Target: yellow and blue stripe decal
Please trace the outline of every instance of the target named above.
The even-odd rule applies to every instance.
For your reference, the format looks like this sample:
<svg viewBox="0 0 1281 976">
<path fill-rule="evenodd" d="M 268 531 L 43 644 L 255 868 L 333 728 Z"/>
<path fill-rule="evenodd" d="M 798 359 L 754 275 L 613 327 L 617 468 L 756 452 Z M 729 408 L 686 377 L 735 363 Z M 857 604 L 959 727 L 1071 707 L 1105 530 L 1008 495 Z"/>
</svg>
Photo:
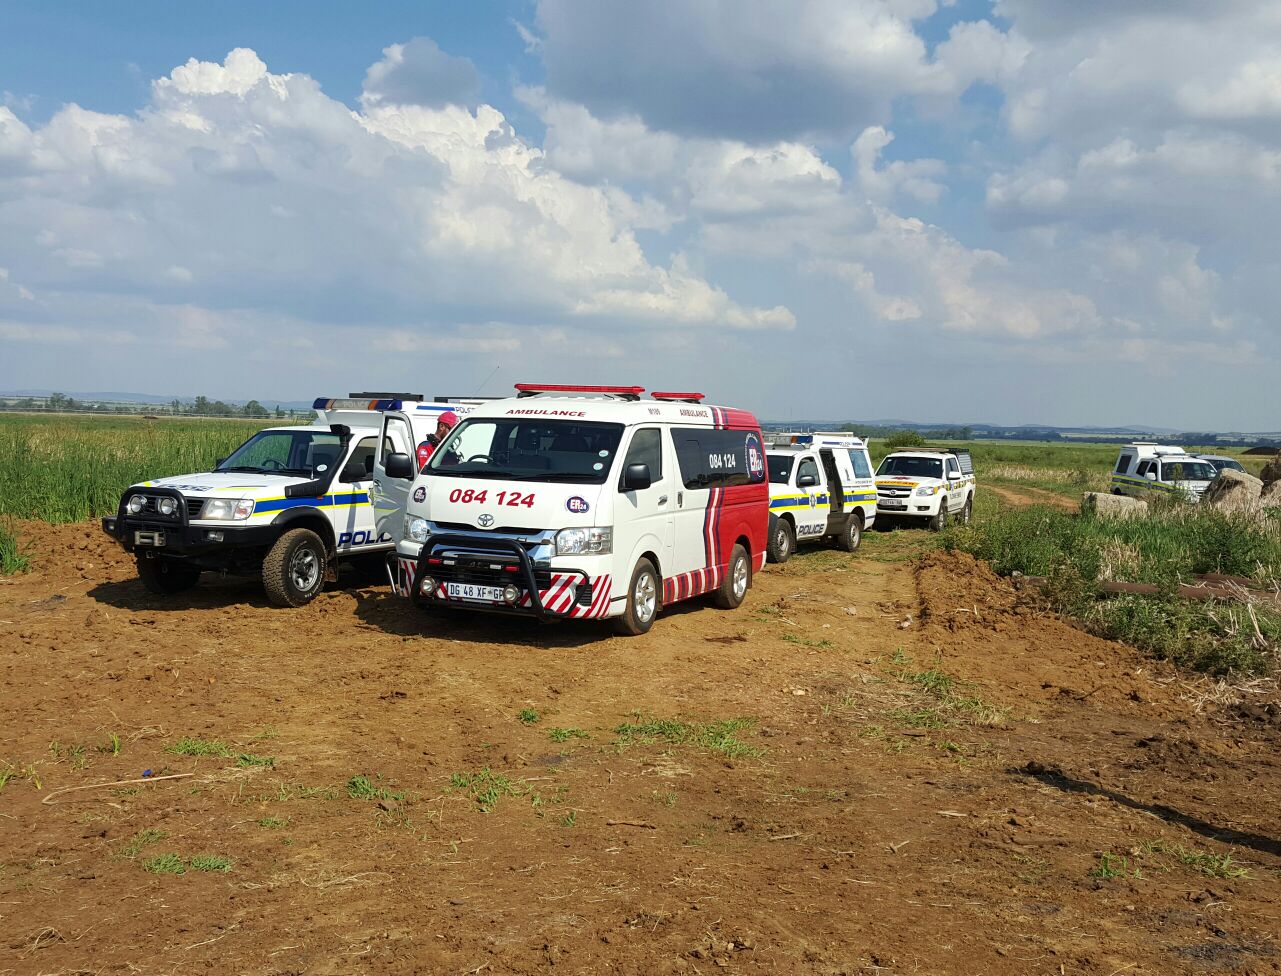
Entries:
<svg viewBox="0 0 1281 976">
<path fill-rule="evenodd" d="M 831 501 L 827 494 L 816 496 L 811 506 L 811 496 L 807 494 L 776 497 L 770 500 L 770 510 L 801 508 L 809 508 L 827 504 Z"/>
<path fill-rule="evenodd" d="M 1167 492 L 1181 490 L 1175 486 L 1160 482 L 1156 482 L 1145 479 L 1116 474 L 1112 474 L 1111 483 L 1122 487 L 1142 488 L 1146 490 Z"/>
<path fill-rule="evenodd" d="M 358 506 L 369 504 L 368 492 L 352 492 L 326 495 L 319 498 L 280 498 L 259 500 L 255 504 L 254 514 L 273 513 L 297 507 L 332 508 Z"/>
<path fill-rule="evenodd" d="M 878 499 L 875 490 L 852 493 L 845 493 L 844 500 L 846 504 L 853 503 L 874 502 Z"/>
</svg>

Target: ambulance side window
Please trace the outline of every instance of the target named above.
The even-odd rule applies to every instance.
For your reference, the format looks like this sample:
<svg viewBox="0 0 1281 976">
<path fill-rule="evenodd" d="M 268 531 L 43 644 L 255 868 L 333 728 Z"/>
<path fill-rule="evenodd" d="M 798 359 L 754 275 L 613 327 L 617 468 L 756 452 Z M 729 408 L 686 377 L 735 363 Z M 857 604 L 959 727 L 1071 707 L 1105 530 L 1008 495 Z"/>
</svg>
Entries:
<svg viewBox="0 0 1281 976">
<path fill-rule="evenodd" d="M 390 416 L 385 418 L 380 458 L 384 463 L 388 455 L 394 453 L 410 454 L 412 450 L 408 425 L 403 418 Z"/>
<path fill-rule="evenodd" d="M 872 478 L 872 473 L 869 460 L 865 451 L 851 449 L 849 453 L 855 474 L 856 478 Z"/>
<path fill-rule="evenodd" d="M 653 484 L 659 482 L 663 476 L 661 429 L 657 428 L 645 428 L 634 432 L 621 473 L 626 471 L 626 467 L 633 464 L 648 464 Z"/>
</svg>

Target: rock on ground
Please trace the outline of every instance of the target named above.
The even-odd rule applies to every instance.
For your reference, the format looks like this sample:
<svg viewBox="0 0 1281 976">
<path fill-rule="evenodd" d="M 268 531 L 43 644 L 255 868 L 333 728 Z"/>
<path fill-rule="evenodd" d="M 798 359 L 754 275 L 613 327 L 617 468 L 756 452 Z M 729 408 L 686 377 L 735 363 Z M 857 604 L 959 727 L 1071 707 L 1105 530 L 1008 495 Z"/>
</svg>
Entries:
<svg viewBox="0 0 1281 976">
<path fill-rule="evenodd" d="M 1264 509 L 1275 508 L 1281 508 L 1281 480 L 1277 480 L 1267 485 L 1262 492 L 1260 498 L 1260 504 Z"/>
<path fill-rule="evenodd" d="M 1081 512 L 1093 512 L 1101 516 L 1127 518 L 1146 514 L 1148 507 L 1147 501 L 1123 495 L 1115 495 L 1098 492 L 1085 492 L 1082 497 Z"/>
<path fill-rule="evenodd" d="M 1264 467 L 1261 473 L 1261 478 L 1264 485 L 1267 486 L 1281 481 L 1281 450 Z"/>
<path fill-rule="evenodd" d="M 1265 483 L 1249 474 L 1231 469 L 1224 469 L 1205 491 L 1200 502 L 1225 512 L 1254 512 L 1258 510 L 1260 498 Z"/>
</svg>

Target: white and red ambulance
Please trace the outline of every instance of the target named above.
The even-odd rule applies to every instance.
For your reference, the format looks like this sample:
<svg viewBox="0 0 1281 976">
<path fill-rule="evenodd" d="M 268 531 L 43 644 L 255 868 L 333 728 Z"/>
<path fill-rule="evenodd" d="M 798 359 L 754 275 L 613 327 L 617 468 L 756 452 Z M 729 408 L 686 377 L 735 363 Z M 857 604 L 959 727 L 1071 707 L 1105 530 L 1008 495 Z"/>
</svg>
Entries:
<svg viewBox="0 0 1281 976">
<path fill-rule="evenodd" d="M 611 619 L 620 634 L 646 633 L 663 606 L 712 592 L 721 608 L 737 608 L 766 558 L 769 493 L 763 440 L 757 419 L 746 411 L 704 404 L 697 393 L 655 393 L 646 399 L 640 387 L 517 384 L 518 396 L 477 406 L 436 449 L 421 473 L 408 453 L 380 456 L 375 467 L 388 480 L 399 480 L 409 494 L 401 538 L 388 566 L 394 590 L 425 609 L 469 609 L 553 619 Z"/>
</svg>

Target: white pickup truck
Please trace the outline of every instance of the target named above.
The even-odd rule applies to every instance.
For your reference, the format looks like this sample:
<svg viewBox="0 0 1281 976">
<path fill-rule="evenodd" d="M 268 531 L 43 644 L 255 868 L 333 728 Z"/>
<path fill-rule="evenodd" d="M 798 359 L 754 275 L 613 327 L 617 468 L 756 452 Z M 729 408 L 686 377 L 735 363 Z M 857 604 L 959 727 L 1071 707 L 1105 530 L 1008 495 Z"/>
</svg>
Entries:
<svg viewBox="0 0 1281 976">
<path fill-rule="evenodd" d="M 862 532 L 876 521 L 877 497 L 867 446 L 863 440 L 845 432 L 815 432 L 811 433 L 766 433 L 766 458 L 769 472 L 770 504 L 768 557 L 771 562 L 784 563 L 792 556 L 798 542 L 831 537 L 846 551 L 854 551 L 860 544 Z"/>
<path fill-rule="evenodd" d="M 921 449 L 896 451 L 886 456 L 878 467 L 876 481 L 878 516 L 926 520 L 931 529 L 941 530 L 953 515 L 964 524 L 971 519 L 976 482 L 970 451 L 963 449 Z"/>
<path fill-rule="evenodd" d="M 315 400 L 316 419 L 311 425 L 268 428 L 257 433 L 209 471 L 138 482 L 124 491 L 116 514 L 102 519 L 103 530 L 136 558 L 140 580 L 152 593 L 171 594 L 190 589 L 206 570 L 261 578 L 269 600 L 277 606 L 303 606 L 319 593 L 337 560 L 392 550 L 401 521 L 392 518 L 377 526 L 371 499 L 379 437 L 393 424 L 397 444 L 409 453 L 433 436 L 442 415 L 469 413 L 470 401 L 429 402 L 419 395 L 355 394 L 348 398 Z"/>
</svg>

